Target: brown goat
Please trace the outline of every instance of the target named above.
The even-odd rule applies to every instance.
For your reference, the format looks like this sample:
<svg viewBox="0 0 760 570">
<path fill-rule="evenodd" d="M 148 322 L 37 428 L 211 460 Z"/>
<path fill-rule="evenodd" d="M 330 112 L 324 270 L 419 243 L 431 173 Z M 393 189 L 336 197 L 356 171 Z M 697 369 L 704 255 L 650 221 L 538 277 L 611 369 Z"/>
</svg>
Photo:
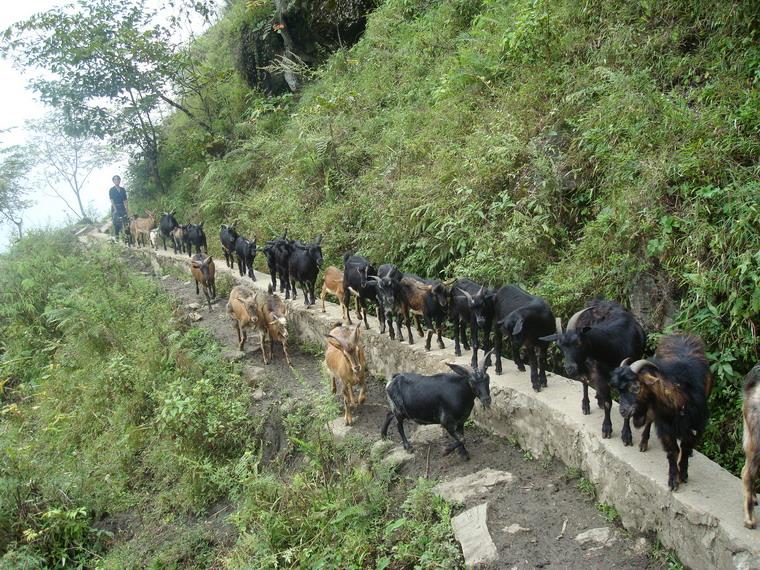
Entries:
<svg viewBox="0 0 760 570">
<path fill-rule="evenodd" d="M 366 399 L 366 363 L 364 351 L 360 341 L 360 323 L 354 327 L 340 326 L 333 328 L 327 336 L 327 345 L 325 353 L 325 363 L 332 380 L 332 392 L 337 393 L 337 380 L 341 380 L 345 412 L 344 417 L 346 425 L 351 425 L 353 421 L 351 408 L 363 404 Z M 355 401 L 353 390 L 357 384 L 360 388 L 358 397 Z"/>
<path fill-rule="evenodd" d="M 341 307 L 343 320 L 348 320 L 348 309 L 344 302 L 343 271 L 333 266 L 329 266 L 324 273 L 324 280 L 320 297 L 322 304 L 322 313 L 326 312 L 325 305 L 325 296 L 329 293 L 337 297 Z"/>
<path fill-rule="evenodd" d="M 401 311 L 404 316 L 410 344 L 414 344 L 411 332 L 411 321 L 410 314 L 416 317 L 417 329 L 421 336 L 424 336 L 420 321 L 420 316 L 424 320 L 428 333 L 425 346 L 426 350 L 430 350 L 433 333 L 437 332 L 437 343 L 440 349 L 445 348 L 442 338 L 443 323 L 447 317 L 448 305 L 448 292 L 445 286 L 440 281 L 421 278 L 415 275 L 405 274 L 400 282 Z"/>
<path fill-rule="evenodd" d="M 149 236 L 151 230 L 157 227 L 155 212 L 149 211 L 146 210 L 146 217 L 135 217 L 130 222 L 130 232 L 133 238 L 138 245 L 146 246 L 150 243 Z"/>
<path fill-rule="evenodd" d="M 186 252 L 185 251 L 184 238 L 184 233 L 185 229 L 181 224 L 172 229 L 170 233 L 170 237 L 172 238 L 174 246 L 174 253 L 176 254 L 178 250 L 182 253 Z"/>
<path fill-rule="evenodd" d="M 287 346 L 288 333 L 287 326 L 287 307 L 281 298 L 274 293 L 270 284 L 267 293 L 259 291 L 255 295 L 256 300 L 257 320 L 256 325 L 260 332 L 260 341 L 263 360 L 265 364 L 270 364 L 273 354 L 273 346 L 274 340 L 282 344 L 285 357 L 288 365 L 292 367 Z M 268 357 L 265 346 L 265 337 L 269 337 L 270 351 Z"/>
<path fill-rule="evenodd" d="M 195 282 L 196 294 L 199 295 L 199 284 L 201 285 L 208 302 L 209 312 L 211 312 L 211 299 L 216 297 L 215 274 L 215 266 L 212 258 L 203 254 L 197 254 L 191 259 L 190 270 Z"/>
<path fill-rule="evenodd" d="M 754 487 L 754 480 L 760 467 L 760 364 L 757 364 L 748 374 L 745 380 L 744 389 L 743 416 L 744 421 L 743 436 L 743 447 L 745 455 L 745 464 L 742 470 L 742 479 L 744 491 L 744 510 L 745 516 L 744 523 L 745 527 L 752 529 L 756 527 L 754 512 L 754 507 L 757 503 L 757 497 Z"/>
<path fill-rule="evenodd" d="M 256 325 L 258 320 L 257 311 L 256 294 L 250 289 L 243 286 L 235 286 L 230 293 L 229 301 L 226 307 L 227 312 L 235 322 L 235 328 L 238 338 L 238 347 L 240 351 L 244 351 L 244 346 L 247 339 L 247 329 Z"/>
</svg>

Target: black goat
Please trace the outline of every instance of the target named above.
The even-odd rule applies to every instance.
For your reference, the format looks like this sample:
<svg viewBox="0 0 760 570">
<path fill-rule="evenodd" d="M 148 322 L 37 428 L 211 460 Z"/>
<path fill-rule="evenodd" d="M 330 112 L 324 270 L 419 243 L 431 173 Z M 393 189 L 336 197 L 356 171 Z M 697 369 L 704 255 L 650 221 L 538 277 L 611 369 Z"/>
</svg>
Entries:
<svg viewBox="0 0 760 570">
<path fill-rule="evenodd" d="M 273 290 L 277 291 L 277 270 L 275 250 L 275 243 L 272 239 L 265 243 L 265 246 L 262 250 L 266 260 L 272 283 Z"/>
<path fill-rule="evenodd" d="M 556 324 L 554 316 L 548 304 L 543 298 L 532 295 L 515 285 L 505 285 L 496 292 L 494 300 L 494 316 L 495 322 L 494 343 L 496 362 L 495 370 L 497 374 L 502 374 L 501 356 L 503 336 L 511 339 L 513 359 L 519 371 L 525 371 L 525 366 L 521 354 L 521 347 L 527 348 L 530 368 L 531 385 L 536 392 L 547 386 L 546 371 L 546 356 L 549 342 L 540 338 L 555 332 Z"/>
<path fill-rule="evenodd" d="M 395 339 L 395 335 L 393 327 L 393 321 L 395 320 L 399 340 L 403 342 L 402 325 L 402 318 L 403 312 L 400 289 L 400 283 L 403 275 L 394 264 L 382 264 L 377 271 L 377 277 L 369 277 L 369 279 L 375 283 L 378 308 L 378 315 L 384 328 L 383 320 L 387 322 L 388 332 L 391 339 Z"/>
<path fill-rule="evenodd" d="M 281 237 L 274 240 L 272 244 L 275 266 L 277 275 L 280 281 L 280 293 L 285 293 L 285 299 L 289 299 L 291 290 L 290 283 L 290 259 L 295 247 L 296 241 L 287 239 L 287 230 Z M 294 287 L 292 298 L 296 299 L 296 292 Z"/>
<path fill-rule="evenodd" d="M 443 284 L 437 280 L 424 279 L 412 274 L 405 274 L 400 282 L 400 291 L 402 303 L 402 309 L 409 337 L 409 344 L 413 344 L 413 336 L 411 332 L 411 315 L 421 316 L 428 330 L 425 348 L 430 351 L 434 329 L 437 333 L 437 343 L 440 349 L 445 348 L 442 338 L 442 330 L 448 307 L 448 292 Z M 418 318 L 417 327 L 420 337 L 424 335 Z"/>
<path fill-rule="evenodd" d="M 203 221 L 199 224 L 187 224 L 183 233 L 183 239 L 190 257 L 192 257 L 192 249 L 195 245 L 197 253 L 201 253 L 201 247 L 204 253 L 207 253 L 207 242 L 205 233 L 203 230 Z"/>
<path fill-rule="evenodd" d="M 240 277 L 245 276 L 247 271 L 248 277 L 255 281 L 256 280 L 252 265 L 257 251 L 256 241 L 255 237 L 252 242 L 240 235 L 237 236 L 234 248 L 237 258 Z"/>
<path fill-rule="evenodd" d="M 304 294 L 304 303 L 307 307 L 315 303 L 315 285 L 319 270 L 323 262 L 323 258 L 321 248 L 321 234 L 311 244 L 303 244 L 297 241 L 292 247 L 292 252 L 289 257 L 288 268 L 288 272 L 293 291 L 293 298 L 296 299 L 296 282 L 300 283 L 302 289 Z M 288 298 L 288 292 L 290 287 L 286 283 L 286 298 Z"/>
<path fill-rule="evenodd" d="M 443 426 L 455 441 L 444 450 L 444 456 L 457 449 L 463 458 L 469 459 L 469 454 L 464 444 L 464 424 L 470 416 L 476 396 L 485 408 L 489 407 L 491 402 L 490 389 L 490 379 L 487 373 L 487 358 L 483 358 L 479 367 L 471 367 L 450 363 L 446 363 L 454 372 L 425 376 L 413 373 L 397 373 L 385 386 L 390 409 L 381 430 L 381 437 L 385 440 L 391 422 L 395 417 L 404 448 L 411 453 L 412 447 L 405 434 L 403 424 L 404 420 L 410 420 L 420 424 L 435 424 Z"/>
<path fill-rule="evenodd" d="M 344 263 L 344 275 L 343 279 L 344 295 L 343 303 L 348 308 L 348 324 L 352 323 L 350 316 L 350 296 L 355 295 L 357 319 L 364 321 L 365 328 L 369 329 L 367 318 L 367 301 L 373 301 L 379 305 L 377 297 L 377 287 L 376 282 L 373 278 L 377 277 L 377 270 L 366 257 L 345 253 L 343 257 Z M 381 334 L 385 328 L 384 312 L 378 307 L 378 315 L 381 325 Z"/>
<path fill-rule="evenodd" d="M 179 226 L 178 222 L 174 216 L 176 209 L 169 212 L 163 212 L 159 222 L 159 232 L 162 240 L 162 244 L 165 252 L 167 249 L 165 240 L 170 239 L 171 243 L 174 243 L 172 234 L 173 230 Z M 175 254 L 176 252 L 176 245 L 175 247 Z"/>
<path fill-rule="evenodd" d="M 457 279 L 450 288 L 450 300 L 449 313 L 454 329 L 455 355 L 462 356 L 460 344 L 464 346 L 465 350 L 469 350 L 466 328 L 469 324 L 472 345 L 471 365 L 475 366 L 477 362 L 477 352 L 480 347 L 478 330 L 483 332 L 483 351 L 490 351 L 490 335 L 494 312 L 494 293 L 468 279 Z"/>
<path fill-rule="evenodd" d="M 234 268 L 234 256 L 236 248 L 236 242 L 239 234 L 238 234 L 233 225 L 228 226 L 223 224 L 220 229 L 220 240 L 225 260 L 227 267 Z"/>
<path fill-rule="evenodd" d="M 556 341 L 563 354 L 565 371 L 571 377 L 581 377 L 583 382 L 582 412 L 590 415 L 590 408 L 588 394 L 588 381 L 593 380 L 596 390 L 597 405 L 604 409 L 604 419 L 602 425 L 602 438 L 610 438 L 612 434 L 612 425 L 610 417 L 612 399 L 609 381 L 611 372 L 626 358 L 639 359 L 643 355 L 646 339 L 645 331 L 636 321 L 632 314 L 615 302 L 597 299 L 589 302 L 587 307 L 573 315 L 569 320 L 565 332 L 561 332 L 561 322 L 557 322 L 557 333 L 539 339 L 545 341 Z M 629 418 L 625 418 L 621 438 L 626 446 L 632 445 L 633 441 Z"/>
<path fill-rule="evenodd" d="M 702 340 L 696 336 L 686 335 L 669 335 L 661 338 L 653 360 L 638 360 L 630 364 L 628 358 L 612 372 L 611 383 L 620 392 L 620 411 L 625 419 L 633 418 L 635 427 L 643 426 L 649 411 L 653 415 L 656 432 L 667 455 L 669 467 L 667 483 L 673 492 L 680 484 L 688 481 L 688 460 L 705 430 L 709 416 L 707 399 L 712 388 L 712 379 Z"/>
</svg>

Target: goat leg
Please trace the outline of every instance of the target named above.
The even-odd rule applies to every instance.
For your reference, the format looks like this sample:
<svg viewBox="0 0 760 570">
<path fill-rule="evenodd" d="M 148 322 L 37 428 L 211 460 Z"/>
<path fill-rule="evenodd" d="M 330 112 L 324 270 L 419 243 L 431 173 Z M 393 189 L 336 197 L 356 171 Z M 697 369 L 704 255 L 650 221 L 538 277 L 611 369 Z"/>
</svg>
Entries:
<svg viewBox="0 0 760 570">
<path fill-rule="evenodd" d="M 537 366 L 537 362 L 536 349 L 532 346 L 528 346 L 528 354 L 530 370 L 530 375 L 532 388 L 537 392 L 540 392 L 541 388 L 541 384 L 539 378 Z"/>
<path fill-rule="evenodd" d="M 630 417 L 623 417 L 623 426 L 621 432 L 621 438 L 625 446 L 633 446 L 633 440 L 632 433 L 630 425 Z"/>
<path fill-rule="evenodd" d="M 525 366 L 523 360 L 522 360 L 520 351 L 521 347 L 516 341 L 514 337 L 510 338 L 512 346 L 513 359 L 519 371 L 524 372 L 525 370 Z"/>
<path fill-rule="evenodd" d="M 460 330 L 462 346 L 463 346 L 464 350 L 470 350 L 471 346 L 469 341 L 468 340 L 466 326 L 463 324 Z"/>
<path fill-rule="evenodd" d="M 403 446 L 406 451 L 411 453 L 413 450 L 411 443 L 408 440 L 405 433 L 403 425 L 403 418 L 397 416 L 397 424 L 398 430 L 402 440 Z"/>
<path fill-rule="evenodd" d="M 582 381 L 583 387 L 582 385 L 583 390 L 582 405 L 582 413 L 585 415 L 590 415 L 591 411 L 590 410 L 590 402 L 588 392 L 588 379 L 583 377 Z"/>
<path fill-rule="evenodd" d="M 458 316 L 454 316 L 452 319 L 453 329 L 454 344 L 454 348 L 455 356 L 460 356 L 462 355 L 460 343 L 460 324 Z"/>
<path fill-rule="evenodd" d="M 547 355 L 547 344 L 541 344 L 538 349 L 539 351 L 539 382 L 542 387 L 547 387 L 546 367 Z"/>
<path fill-rule="evenodd" d="M 437 344 L 440 349 L 445 349 L 444 343 L 442 339 L 442 335 L 443 323 L 441 318 L 438 318 L 436 322 L 437 340 Z"/>
<path fill-rule="evenodd" d="M 679 452 L 676 440 L 670 435 L 666 435 L 661 437 L 662 444 L 667 456 L 669 468 L 668 471 L 668 485 L 671 491 L 677 490 L 679 482 L 677 461 Z"/>
<path fill-rule="evenodd" d="M 639 448 L 640 452 L 646 452 L 648 448 L 648 444 L 650 437 L 651 428 L 652 422 L 651 418 L 647 417 L 645 426 L 642 432 Z"/>
<path fill-rule="evenodd" d="M 494 346 L 495 362 L 495 371 L 497 375 L 501 375 L 502 373 L 501 351 L 502 347 L 502 339 L 503 341 L 502 332 L 497 325 L 497 329 L 494 333 Z"/>
<path fill-rule="evenodd" d="M 396 323 L 398 336 L 399 341 L 403 343 L 404 339 L 402 332 L 402 318 L 400 314 L 401 313 L 395 313 L 394 318 Z"/>
<path fill-rule="evenodd" d="M 757 526 L 754 514 L 754 508 L 756 501 L 753 484 L 754 478 L 760 465 L 760 455 L 755 453 L 748 453 L 745 464 L 742 470 L 742 479 L 744 494 L 744 525 L 746 528 L 753 529 Z"/>
<path fill-rule="evenodd" d="M 470 324 L 470 334 L 472 341 L 472 347 L 471 366 L 476 369 L 478 365 L 477 355 L 479 347 L 478 331 L 477 324 L 473 317 Z"/>
<path fill-rule="evenodd" d="M 368 313 L 366 305 L 366 301 L 362 299 L 360 302 L 360 305 L 362 309 L 363 316 L 363 320 L 365 325 L 365 329 L 368 330 L 370 328 L 368 323 L 367 316 Z M 378 316 L 380 319 L 380 313 L 378 311 Z M 381 330 L 380 333 L 382 334 L 384 331 Z"/>
<path fill-rule="evenodd" d="M 395 416 L 393 412 L 389 411 L 386 416 L 385 420 L 381 429 L 381 439 L 387 439 L 387 433 L 391 422 Z"/>
<path fill-rule="evenodd" d="M 285 357 L 286 361 L 289 367 L 293 367 L 290 359 L 287 344 L 287 340 L 283 338 L 282 343 L 283 350 Z"/>
</svg>

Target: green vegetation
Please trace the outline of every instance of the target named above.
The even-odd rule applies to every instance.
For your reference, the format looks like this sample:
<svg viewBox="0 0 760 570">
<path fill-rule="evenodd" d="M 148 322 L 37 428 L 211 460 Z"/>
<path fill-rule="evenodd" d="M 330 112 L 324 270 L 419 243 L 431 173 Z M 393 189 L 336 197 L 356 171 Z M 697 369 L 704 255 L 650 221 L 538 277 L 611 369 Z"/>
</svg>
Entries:
<svg viewBox="0 0 760 570">
<path fill-rule="evenodd" d="M 327 263 L 336 263 L 349 248 L 428 276 L 464 275 L 493 284 L 517 282 L 546 297 L 565 318 L 592 296 L 601 295 L 629 304 L 632 295 L 655 301 L 653 324 L 661 326 L 672 303 L 672 327 L 701 335 L 707 344 L 718 386 L 712 398 L 712 419 L 702 451 L 736 473 L 740 464 L 740 377 L 759 359 L 756 332 L 760 302 L 760 176 L 755 158 L 760 150 L 760 51 L 757 40 L 760 13 L 753 3 L 731 4 L 715 0 L 650 2 L 542 0 L 457 0 L 449 2 L 386 0 L 369 16 L 366 33 L 356 46 L 334 53 L 300 94 L 270 97 L 245 90 L 236 71 L 235 51 L 243 26 L 265 24 L 272 13 L 235 2 L 196 47 L 226 80 L 215 83 L 212 114 L 225 124 L 226 154 L 218 159 L 209 152 L 203 130 L 177 112 L 162 124 L 160 171 L 169 188 L 162 194 L 149 179 L 144 161 L 135 161 L 131 178 L 135 203 L 178 206 L 181 219 L 205 219 L 210 229 L 222 221 L 237 221 L 240 231 L 266 239 L 288 227 L 291 234 L 306 239 L 323 232 Z"/>
<path fill-rule="evenodd" d="M 67 232 L 34 234 L 16 244 L 0 263 L 0 568 L 179 568 L 212 566 L 229 568 L 314 567 L 319 561 L 330 567 L 452 568 L 461 564 L 459 549 L 451 537 L 450 506 L 432 495 L 429 483 L 400 480 L 385 468 L 369 461 L 369 451 L 356 441 L 334 442 L 325 425 L 336 414 L 328 397 L 321 403 L 256 404 L 237 364 L 222 359 L 222 348 L 205 331 L 190 328 L 175 316 L 171 299 L 150 279 L 129 268 L 116 249 L 106 245 L 86 247 Z M 273 428 L 283 433 L 283 448 L 272 449 L 269 434 Z"/>
</svg>

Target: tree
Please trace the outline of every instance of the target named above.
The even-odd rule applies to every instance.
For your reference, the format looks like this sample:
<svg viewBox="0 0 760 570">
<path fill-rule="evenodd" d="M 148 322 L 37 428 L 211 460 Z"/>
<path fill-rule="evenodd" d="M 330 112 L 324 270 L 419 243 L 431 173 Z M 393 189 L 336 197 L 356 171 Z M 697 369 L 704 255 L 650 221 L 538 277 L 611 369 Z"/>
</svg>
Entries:
<svg viewBox="0 0 760 570">
<path fill-rule="evenodd" d="M 81 194 L 87 180 L 92 172 L 113 159 L 114 154 L 109 147 L 96 139 L 82 137 L 67 133 L 65 120 L 59 113 L 54 113 L 42 120 L 29 122 L 29 126 L 32 134 L 31 143 L 37 165 L 41 168 L 43 182 L 66 206 L 75 216 L 83 220 L 87 218 Z"/>
<path fill-rule="evenodd" d="M 109 137 L 118 145 L 136 146 L 149 165 L 156 186 L 162 191 L 163 186 L 158 167 L 159 143 L 156 123 L 160 109 L 169 106 L 183 113 L 212 135 L 209 117 L 201 117 L 202 110 L 193 109 L 180 102 L 184 92 L 196 90 L 190 52 L 175 44 L 171 29 L 160 23 L 157 12 L 146 7 L 144 0 L 80 0 L 77 5 L 69 4 L 40 13 L 5 30 L 1 51 L 23 70 L 42 70 L 29 82 L 42 101 L 61 112 L 68 134 L 82 138 Z M 209 2 L 197 2 L 198 6 L 207 7 Z"/>
<path fill-rule="evenodd" d="M 29 202 L 26 198 L 23 180 L 30 167 L 27 148 L 17 145 L 0 149 L 0 223 L 9 222 L 15 225 L 19 239 L 23 235 L 23 210 L 29 206 Z"/>
</svg>

